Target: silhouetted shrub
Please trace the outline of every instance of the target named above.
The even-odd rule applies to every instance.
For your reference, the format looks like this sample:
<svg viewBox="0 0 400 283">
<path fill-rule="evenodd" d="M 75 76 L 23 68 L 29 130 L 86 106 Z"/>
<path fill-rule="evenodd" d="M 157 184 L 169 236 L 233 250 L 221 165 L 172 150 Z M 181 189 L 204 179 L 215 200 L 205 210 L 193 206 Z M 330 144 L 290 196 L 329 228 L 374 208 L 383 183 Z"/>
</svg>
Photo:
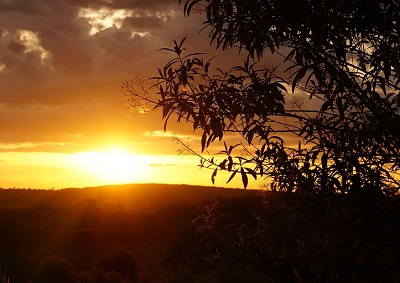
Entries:
<svg viewBox="0 0 400 283">
<path fill-rule="evenodd" d="M 106 271 L 111 272 L 116 272 L 122 275 L 123 278 L 133 280 L 137 278 L 138 269 L 136 261 L 131 253 L 125 250 L 120 250 L 116 255 L 108 259 L 104 259 L 100 261 L 99 265 Z"/>
<path fill-rule="evenodd" d="M 41 261 L 37 266 L 33 272 L 31 280 L 32 283 L 50 283 L 48 282 L 57 283 L 68 283 L 75 282 L 76 279 L 74 269 L 70 262 L 62 258 L 58 257 L 48 257 Z"/>
<path fill-rule="evenodd" d="M 91 228 L 84 229 L 80 229 L 73 231 L 69 238 L 68 237 L 66 247 L 68 253 L 78 269 L 84 269 L 90 267 L 94 262 L 97 251 L 97 247 L 99 238 L 97 231 Z"/>
</svg>

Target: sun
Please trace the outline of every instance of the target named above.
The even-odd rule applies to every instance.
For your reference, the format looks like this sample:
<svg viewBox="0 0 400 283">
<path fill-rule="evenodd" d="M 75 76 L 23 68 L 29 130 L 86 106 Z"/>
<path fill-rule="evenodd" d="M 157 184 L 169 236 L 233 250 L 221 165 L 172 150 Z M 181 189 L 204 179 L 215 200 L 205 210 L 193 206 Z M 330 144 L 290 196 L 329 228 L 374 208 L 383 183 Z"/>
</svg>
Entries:
<svg viewBox="0 0 400 283">
<path fill-rule="evenodd" d="M 111 149 L 113 150 L 80 152 L 75 154 L 75 163 L 79 170 L 87 175 L 91 178 L 96 180 L 102 184 L 115 184 L 128 183 L 141 182 L 141 179 L 147 170 L 145 162 L 140 156 L 133 154 L 121 149 Z"/>
</svg>

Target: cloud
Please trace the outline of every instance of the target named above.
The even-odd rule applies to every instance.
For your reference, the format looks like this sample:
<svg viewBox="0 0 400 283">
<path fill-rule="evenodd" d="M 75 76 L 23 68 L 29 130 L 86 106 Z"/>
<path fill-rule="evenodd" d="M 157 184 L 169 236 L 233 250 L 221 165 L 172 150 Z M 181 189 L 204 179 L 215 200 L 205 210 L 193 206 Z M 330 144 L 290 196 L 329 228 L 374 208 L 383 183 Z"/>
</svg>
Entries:
<svg viewBox="0 0 400 283">
<path fill-rule="evenodd" d="M 91 28 L 88 35 L 93 35 L 100 32 L 105 29 L 115 26 L 118 28 L 120 28 L 124 19 L 132 14 L 132 11 L 121 9 L 116 10 L 105 8 L 98 9 L 84 8 L 80 8 L 78 14 L 78 18 L 82 18 L 86 20 L 90 24 Z"/>
<path fill-rule="evenodd" d="M 78 92 L 68 85 L 74 84 L 87 88 L 86 82 L 90 80 L 93 85 L 99 85 L 107 81 L 116 81 L 116 76 L 120 82 L 131 73 L 150 73 L 157 69 L 155 64 L 160 61 L 160 53 L 156 51 L 174 38 L 167 33 L 160 32 L 152 33 L 172 26 L 176 9 L 180 8 L 174 1 L 30 1 L 3 1 L 0 20 L 1 31 L 0 52 L 0 59 L 2 87 L 8 95 L 0 95 L 0 103 L 31 103 L 35 101 L 46 105 L 54 94 L 50 94 L 47 86 L 56 84 L 60 86 L 60 91 L 68 93 L 69 101 L 78 99 L 73 95 Z M 21 86 L 30 85 L 30 94 L 25 93 Z M 99 22 L 93 21 L 97 17 Z M 68 84 L 67 89 L 62 87 Z M 147 39 L 145 35 L 151 35 Z"/>
<path fill-rule="evenodd" d="M 71 151 L 75 148 L 69 145 L 76 143 L 76 148 L 85 148 L 105 142 L 124 142 L 133 140 L 143 145 L 143 150 L 149 151 L 157 149 L 164 152 L 176 150 L 155 145 L 158 141 L 172 138 L 171 132 L 162 134 L 159 130 L 163 124 L 159 114 L 149 115 L 141 121 L 127 118 L 121 114 L 123 103 L 119 97 L 120 84 L 133 75 L 137 75 L 150 77 L 156 74 L 158 68 L 171 59 L 172 54 L 158 49 L 172 46 L 173 41 L 188 36 L 187 47 L 190 52 L 213 50 L 209 45 L 206 32 L 198 34 L 203 19 L 195 15 L 188 20 L 183 14 L 183 7 L 178 5 L 176 0 L 117 1 L 105 0 L 62 0 L 58 1 L 48 0 L 36 1 L 16 0 L 10 1 L 0 0 L 0 118 L 2 122 L 0 134 L 0 144 L 35 144 L 34 147 L 20 147 L 14 150 L 28 150 Z M 179 138 L 194 137 L 192 127 L 183 125 L 173 126 L 168 128 L 177 132 Z M 225 53 L 217 62 L 232 62 Z M 144 148 L 151 135 L 151 148 Z M 83 138 L 75 140 L 77 134 L 81 134 Z M 61 142 L 66 146 L 58 146 Z"/>
<path fill-rule="evenodd" d="M 151 14 L 144 14 L 146 15 L 135 16 L 131 16 L 124 19 L 123 24 L 124 28 L 129 29 L 147 32 L 150 32 L 156 30 L 164 30 L 168 28 L 168 19 L 167 17 L 163 17 Z"/>
</svg>

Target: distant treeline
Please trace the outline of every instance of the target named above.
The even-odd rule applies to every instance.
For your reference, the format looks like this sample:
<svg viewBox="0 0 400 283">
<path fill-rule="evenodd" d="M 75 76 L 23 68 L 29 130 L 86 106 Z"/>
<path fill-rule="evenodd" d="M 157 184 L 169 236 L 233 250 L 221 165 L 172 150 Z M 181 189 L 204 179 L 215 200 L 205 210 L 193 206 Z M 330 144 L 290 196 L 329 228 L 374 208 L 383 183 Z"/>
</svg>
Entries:
<svg viewBox="0 0 400 283">
<path fill-rule="evenodd" d="M 125 208 L 145 209 L 149 209 L 167 205 L 173 203 L 198 203 L 207 200 L 213 200 L 219 197 L 236 198 L 255 194 L 257 191 L 252 190 L 234 189 L 200 186 L 158 184 L 128 184 L 124 185 L 114 185 L 97 187 L 79 188 L 69 188 L 58 190 L 20 189 L 16 188 L 10 189 L 4 189 L 0 188 L 0 208 L 22 208 L 43 205 L 58 206 L 69 206 L 88 198 L 95 200 L 99 206 L 121 206 Z"/>
</svg>

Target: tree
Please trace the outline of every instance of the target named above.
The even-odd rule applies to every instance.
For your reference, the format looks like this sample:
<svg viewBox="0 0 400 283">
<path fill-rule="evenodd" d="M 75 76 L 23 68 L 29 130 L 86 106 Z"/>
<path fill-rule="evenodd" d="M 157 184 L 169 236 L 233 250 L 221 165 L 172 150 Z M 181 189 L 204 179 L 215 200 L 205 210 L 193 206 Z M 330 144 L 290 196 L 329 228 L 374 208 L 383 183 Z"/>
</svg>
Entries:
<svg viewBox="0 0 400 283">
<path fill-rule="evenodd" d="M 370 191 L 392 195 L 397 193 L 399 188 L 400 144 L 400 98 L 399 93 L 400 71 L 400 4 L 393 0 L 324 0 L 180 0 L 184 5 L 184 12 L 188 17 L 193 13 L 200 13 L 207 17 L 203 27 L 210 30 L 210 42 L 223 50 L 234 48 L 248 55 L 242 66 L 232 67 L 229 71 L 211 70 L 211 60 L 204 60 L 199 53 L 185 55 L 184 39 L 170 48 L 162 48 L 174 53 L 175 57 L 159 70 L 159 75 L 150 80 L 157 93 L 146 87 L 138 89 L 136 81 L 128 81 L 122 85 L 131 107 L 142 109 L 151 105 L 151 109 L 162 109 L 165 128 L 171 117 L 176 116 L 178 120 L 193 123 L 193 129 L 202 131 L 201 144 L 203 153 L 215 141 L 223 141 L 227 133 L 238 133 L 244 141 L 235 145 L 228 145 L 224 142 L 225 150 L 221 151 L 223 158 L 201 156 L 201 166 L 213 169 L 212 182 L 220 169 L 231 172 L 228 182 L 237 174 L 241 176 L 245 188 L 249 177 L 269 179 L 271 190 L 349 194 Z M 272 53 L 281 57 L 280 66 L 271 66 L 264 63 Z M 236 154 L 239 144 L 243 150 Z M 310 99 L 300 99 L 301 95 Z"/>
</svg>

